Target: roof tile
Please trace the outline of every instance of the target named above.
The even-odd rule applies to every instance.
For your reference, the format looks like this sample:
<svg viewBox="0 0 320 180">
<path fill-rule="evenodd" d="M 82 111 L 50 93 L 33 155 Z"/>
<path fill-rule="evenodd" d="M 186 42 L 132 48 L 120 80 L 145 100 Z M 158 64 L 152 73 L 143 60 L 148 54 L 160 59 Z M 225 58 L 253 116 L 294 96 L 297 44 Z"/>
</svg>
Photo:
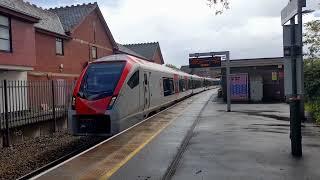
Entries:
<svg viewBox="0 0 320 180">
<path fill-rule="evenodd" d="M 151 43 L 146 43 L 130 44 L 124 44 L 123 46 L 130 49 L 131 50 L 145 57 L 150 60 L 152 60 L 156 51 L 159 46 L 159 43 L 157 42 L 149 42 Z"/>
<path fill-rule="evenodd" d="M 64 35 L 66 35 L 64 30 L 61 24 L 59 17 L 55 14 L 49 11 L 45 10 L 40 7 L 38 7 L 35 5 L 28 3 L 30 2 L 25 2 L 22 0 L 0 0 L 0 6 L 7 8 L 9 8 L 18 12 L 23 12 L 23 13 L 31 16 L 40 18 L 39 22 L 35 24 L 35 27 L 48 31 L 59 34 Z"/>
<path fill-rule="evenodd" d="M 90 13 L 97 7 L 97 3 L 91 3 L 87 4 L 81 4 L 63 7 L 53 8 L 48 9 L 49 11 L 54 13 L 58 15 L 61 21 L 63 27 L 66 32 L 70 32 L 74 28 Z"/>
<path fill-rule="evenodd" d="M 126 47 L 125 46 L 118 43 L 117 42 L 118 49 L 119 51 L 126 54 L 133 55 L 133 56 L 148 60 L 149 60 L 149 59 L 145 57 L 140 54 L 139 54 L 132 50 Z"/>
</svg>

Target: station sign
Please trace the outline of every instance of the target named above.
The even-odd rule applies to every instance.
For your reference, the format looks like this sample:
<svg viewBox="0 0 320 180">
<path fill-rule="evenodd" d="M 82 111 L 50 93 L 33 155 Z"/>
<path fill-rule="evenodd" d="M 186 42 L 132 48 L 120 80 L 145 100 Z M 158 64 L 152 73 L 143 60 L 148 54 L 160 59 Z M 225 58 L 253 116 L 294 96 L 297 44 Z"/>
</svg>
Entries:
<svg viewBox="0 0 320 180">
<path fill-rule="evenodd" d="M 301 37 L 301 33 L 299 33 L 299 27 L 296 23 L 295 25 L 285 25 L 283 27 L 283 44 L 284 50 L 283 48 L 284 56 L 285 57 L 290 57 L 293 55 L 301 55 L 302 53 L 302 49 L 299 45 L 299 43 L 297 40 L 293 46 L 292 44 L 291 28 L 294 26 L 295 37 L 293 38 L 298 39 L 302 38 Z M 293 47 L 293 50 L 292 48 Z"/>
<path fill-rule="evenodd" d="M 215 67 L 221 67 L 221 57 L 215 56 L 211 57 L 195 57 L 189 58 L 189 68 L 198 68 Z"/>
<path fill-rule="evenodd" d="M 282 25 L 283 25 L 296 15 L 298 14 L 299 5 L 300 6 L 305 7 L 306 5 L 306 0 L 290 0 L 290 1 L 286 7 L 281 11 L 281 21 Z M 300 2 L 301 4 L 301 5 L 299 4 Z"/>
</svg>

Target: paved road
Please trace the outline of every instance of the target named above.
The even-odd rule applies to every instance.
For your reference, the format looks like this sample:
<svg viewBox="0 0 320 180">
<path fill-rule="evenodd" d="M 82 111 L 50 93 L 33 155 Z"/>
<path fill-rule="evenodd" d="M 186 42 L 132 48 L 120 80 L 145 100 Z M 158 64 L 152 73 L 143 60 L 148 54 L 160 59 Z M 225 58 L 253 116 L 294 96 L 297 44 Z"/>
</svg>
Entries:
<svg viewBox="0 0 320 180">
<path fill-rule="evenodd" d="M 180 163 L 177 167 L 172 179 L 176 180 L 197 179 L 201 180 L 224 179 L 264 179 L 268 180 L 283 179 L 294 179 L 298 180 L 305 179 L 320 179 L 320 128 L 310 124 L 304 124 L 303 131 L 303 158 L 299 159 L 291 158 L 290 151 L 288 112 L 288 105 L 284 104 L 272 104 L 266 105 L 262 104 L 250 105 L 243 104 L 233 105 L 234 112 L 229 113 L 225 112 L 225 105 L 217 102 L 213 95 L 209 102 L 201 113 L 199 121 L 193 132 L 193 135 L 186 150 L 183 154 Z"/>
</svg>

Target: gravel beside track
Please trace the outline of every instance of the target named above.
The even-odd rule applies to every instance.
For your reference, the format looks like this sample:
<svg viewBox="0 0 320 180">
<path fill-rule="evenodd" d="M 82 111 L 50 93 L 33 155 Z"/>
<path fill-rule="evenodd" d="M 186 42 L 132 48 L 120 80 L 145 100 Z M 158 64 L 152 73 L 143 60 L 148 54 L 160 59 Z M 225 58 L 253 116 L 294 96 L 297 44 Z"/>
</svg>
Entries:
<svg viewBox="0 0 320 180">
<path fill-rule="evenodd" d="M 23 143 L 12 145 L 11 147 L 5 148 L 0 149 L 0 179 L 16 179 L 37 169 L 82 147 L 95 144 L 105 139 L 105 137 L 93 137 L 95 136 L 78 137 L 69 135 L 67 132 L 58 132 L 47 136 L 43 136 L 35 138 L 26 139 Z"/>
</svg>

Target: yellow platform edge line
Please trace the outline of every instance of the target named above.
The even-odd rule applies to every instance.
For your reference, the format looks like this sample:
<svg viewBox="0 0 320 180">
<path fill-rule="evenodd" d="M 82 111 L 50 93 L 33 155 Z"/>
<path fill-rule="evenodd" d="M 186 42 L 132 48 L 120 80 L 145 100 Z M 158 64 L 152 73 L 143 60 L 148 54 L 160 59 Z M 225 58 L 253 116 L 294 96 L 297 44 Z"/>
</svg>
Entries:
<svg viewBox="0 0 320 180">
<path fill-rule="evenodd" d="M 159 134 L 168 126 L 176 119 L 173 119 L 160 129 L 154 134 L 143 143 L 137 148 L 133 151 L 124 159 L 119 163 L 116 165 L 109 171 L 100 177 L 99 180 L 104 180 L 108 179 L 116 172 L 125 164 L 131 159 L 139 152 L 148 144 Z"/>
</svg>

